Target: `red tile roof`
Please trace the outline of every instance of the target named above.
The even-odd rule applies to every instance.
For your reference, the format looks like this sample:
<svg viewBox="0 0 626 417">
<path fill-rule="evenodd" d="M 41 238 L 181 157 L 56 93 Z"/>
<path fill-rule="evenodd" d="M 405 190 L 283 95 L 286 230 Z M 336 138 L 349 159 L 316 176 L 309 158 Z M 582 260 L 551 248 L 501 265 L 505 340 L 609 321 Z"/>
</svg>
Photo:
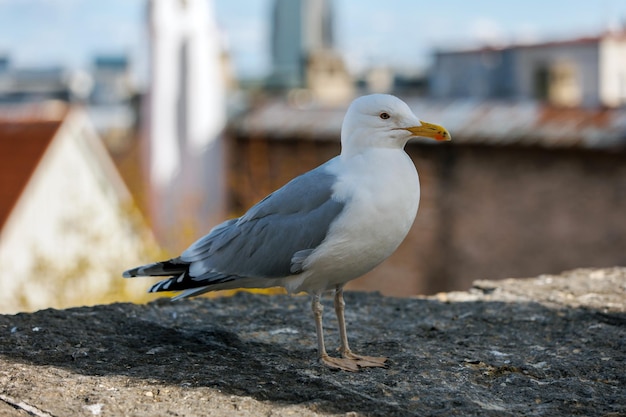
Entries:
<svg viewBox="0 0 626 417">
<path fill-rule="evenodd" d="M 63 120 L 43 120 L 19 118 L 13 121 L 0 118 L 0 230 L 3 228 L 10 214 L 55 135 Z"/>
</svg>

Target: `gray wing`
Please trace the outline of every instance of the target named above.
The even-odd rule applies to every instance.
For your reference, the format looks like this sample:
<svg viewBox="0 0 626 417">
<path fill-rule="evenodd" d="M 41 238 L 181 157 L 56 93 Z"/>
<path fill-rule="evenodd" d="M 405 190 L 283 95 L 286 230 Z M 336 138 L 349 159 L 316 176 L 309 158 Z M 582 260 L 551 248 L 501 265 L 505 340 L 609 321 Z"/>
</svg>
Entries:
<svg viewBox="0 0 626 417">
<path fill-rule="evenodd" d="M 210 280 L 217 275 L 221 276 L 259 278 L 279 278 L 302 272 L 302 265 L 307 256 L 324 240 L 332 223 L 342 211 L 345 203 L 332 199 L 332 188 L 336 177 L 326 171 L 324 164 L 314 170 L 296 178 L 255 205 L 241 218 L 229 220 L 215 227 L 209 234 L 192 244 L 180 257 L 182 261 L 190 263 L 189 274 L 194 281 Z"/>
</svg>

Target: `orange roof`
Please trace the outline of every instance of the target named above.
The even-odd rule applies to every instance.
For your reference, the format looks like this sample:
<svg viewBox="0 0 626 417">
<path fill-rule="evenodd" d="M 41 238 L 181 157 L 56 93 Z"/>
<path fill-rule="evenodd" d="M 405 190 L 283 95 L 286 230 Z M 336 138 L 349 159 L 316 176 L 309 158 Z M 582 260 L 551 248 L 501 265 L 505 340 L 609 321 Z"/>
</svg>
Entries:
<svg viewBox="0 0 626 417">
<path fill-rule="evenodd" d="M 63 120 L 20 119 L 12 121 L 0 119 L 0 230 L 3 228 L 10 214 L 55 135 Z"/>
</svg>

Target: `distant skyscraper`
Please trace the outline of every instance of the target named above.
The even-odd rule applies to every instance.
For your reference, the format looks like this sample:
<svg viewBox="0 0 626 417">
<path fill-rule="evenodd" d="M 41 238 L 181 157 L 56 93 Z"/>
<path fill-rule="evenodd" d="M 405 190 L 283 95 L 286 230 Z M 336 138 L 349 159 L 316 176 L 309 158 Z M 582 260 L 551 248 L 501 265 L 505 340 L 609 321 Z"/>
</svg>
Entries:
<svg viewBox="0 0 626 417">
<path fill-rule="evenodd" d="M 352 99 L 354 92 L 354 83 L 344 64 L 342 57 L 334 48 L 334 38 L 332 0 L 276 0 L 274 5 L 272 42 L 273 72 L 268 81 L 268 87 L 284 90 L 297 88 L 308 90 L 308 98 L 325 105 L 341 105 Z"/>
<path fill-rule="evenodd" d="M 273 71 L 270 81 L 271 86 L 285 88 L 303 87 L 305 83 L 307 59 L 313 52 L 321 50 L 329 50 L 333 48 L 334 37 L 331 0 L 276 0 L 273 9 L 272 47 Z"/>
</svg>

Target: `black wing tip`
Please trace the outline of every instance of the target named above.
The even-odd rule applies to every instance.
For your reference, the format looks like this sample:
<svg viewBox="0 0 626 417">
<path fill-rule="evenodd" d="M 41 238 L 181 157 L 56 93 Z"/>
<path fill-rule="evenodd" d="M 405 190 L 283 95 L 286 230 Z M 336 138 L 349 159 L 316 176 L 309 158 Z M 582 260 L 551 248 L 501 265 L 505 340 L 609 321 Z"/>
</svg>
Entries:
<svg viewBox="0 0 626 417">
<path fill-rule="evenodd" d="M 167 261 L 157 262 L 140 266 L 124 271 L 122 275 L 125 278 L 155 276 L 173 276 L 183 274 L 187 271 L 189 264 L 188 262 L 181 262 L 178 257 Z"/>
<path fill-rule="evenodd" d="M 167 280 L 160 281 L 150 287 L 147 292 L 149 293 L 153 293 L 157 292 L 166 291 L 163 287 L 165 284 L 169 282 L 169 279 Z"/>
<path fill-rule="evenodd" d="M 184 273 L 178 276 L 173 276 L 167 279 L 162 280 L 152 285 L 147 293 L 184 291 L 195 287 L 192 285 L 188 285 L 191 283 L 189 280 L 187 275 Z"/>
<path fill-rule="evenodd" d="M 163 292 L 166 291 L 174 292 L 183 291 L 192 291 L 207 288 L 206 290 L 202 290 L 201 292 L 205 292 L 212 291 L 211 287 L 230 282 L 236 280 L 237 276 L 227 275 L 219 275 L 209 278 L 200 279 L 200 280 L 191 277 L 186 273 L 177 276 L 173 276 L 167 279 L 160 281 L 151 286 L 147 293 Z"/>
<path fill-rule="evenodd" d="M 123 272 L 122 277 L 125 278 L 130 278 L 137 277 L 137 270 L 135 267 L 134 269 L 130 269 Z"/>
</svg>

